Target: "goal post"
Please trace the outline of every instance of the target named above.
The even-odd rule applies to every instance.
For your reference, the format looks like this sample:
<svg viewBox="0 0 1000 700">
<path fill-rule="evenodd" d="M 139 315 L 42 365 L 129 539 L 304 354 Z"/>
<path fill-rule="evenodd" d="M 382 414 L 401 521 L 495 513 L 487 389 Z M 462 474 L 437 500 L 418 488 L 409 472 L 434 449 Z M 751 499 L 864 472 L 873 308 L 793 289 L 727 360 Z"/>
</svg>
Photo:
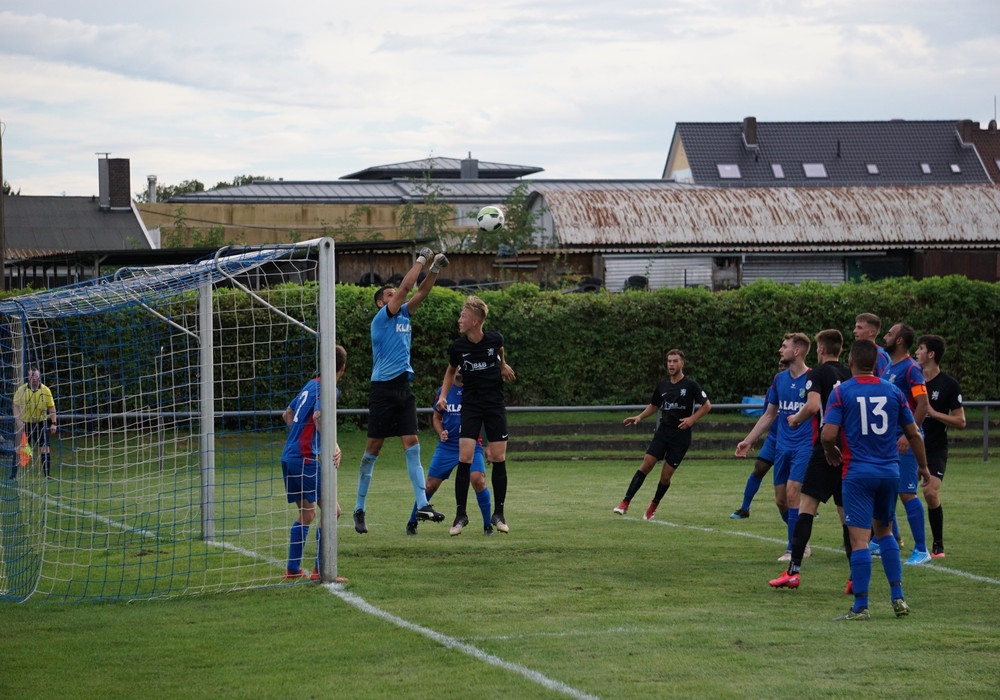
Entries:
<svg viewBox="0 0 1000 700">
<path fill-rule="evenodd" d="M 110 276 L 68 287 L 0 300 L 0 599 L 69 601 L 128 600 L 250 588 L 281 583 L 296 506 L 287 504 L 279 459 L 288 432 L 280 415 L 309 378 L 322 374 L 321 502 L 336 513 L 336 481 L 333 458 L 336 434 L 334 241 L 324 238 L 297 244 L 221 250 L 211 257 L 186 265 L 122 269 Z M 34 368 L 53 395 L 58 426 L 44 455 L 42 434 L 30 425 L 38 416 L 23 405 L 25 431 L 17 430 L 13 418 L 14 396 Z M 321 579 L 332 582 L 336 576 L 336 517 L 329 517 L 321 541 L 307 541 L 303 568 L 310 569 L 321 545 Z M 19 447 L 22 433 L 30 438 L 32 455 L 26 460 Z"/>
</svg>

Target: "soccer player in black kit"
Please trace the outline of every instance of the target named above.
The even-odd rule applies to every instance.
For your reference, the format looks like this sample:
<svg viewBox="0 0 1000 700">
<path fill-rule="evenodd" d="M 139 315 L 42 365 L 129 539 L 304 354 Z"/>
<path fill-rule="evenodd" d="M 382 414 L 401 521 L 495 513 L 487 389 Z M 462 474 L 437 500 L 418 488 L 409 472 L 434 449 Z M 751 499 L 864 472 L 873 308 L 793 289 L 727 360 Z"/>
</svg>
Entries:
<svg viewBox="0 0 1000 700">
<path fill-rule="evenodd" d="M 691 427 L 711 409 L 710 401 L 698 383 L 684 375 L 684 353 L 678 349 L 672 349 L 667 352 L 666 366 L 669 377 L 658 384 L 651 397 L 649 405 L 640 414 L 624 419 L 623 424 L 631 427 L 660 410 L 657 427 L 641 465 L 633 477 L 623 500 L 612 512 L 625 515 L 632 499 L 658 461 L 664 461 L 655 495 L 643 517 L 647 521 L 652 519 L 659 504 L 669 487 L 672 475 L 679 466 L 691 443 Z"/>
<path fill-rule="evenodd" d="M 515 380 L 515 372 L 505 361 L 503 335 L 497 331 L 483 331 L 483 325 L 489 309 L 483 300 L 475 296 L 469 296 L 464 303 L 458 322 L 460 337 L 453 341 L 449 351 L 449 361 L 437 406 L 440 411 L 446 410 L 446 399 L 457 373 L 462 373 L 464 388 L 461 416 L 458 466 L 456 472 L 456 497 L 460 506 L 454 523 L 469 524 L 464 506 L 467 499 L 470 467 L 481 431 L 488 442 L 488 454 L 492 462 L 491 477 L 495 507 L 491 521 L 493 527 L 504 533 L 510 532 L 504 513 L 507 480 L 505 456 L 508 434 L 503 382 Z M 457 493 L 463 483 L 465 495 Z"/>
<path fill-rule="evenodd" d="M 940 498 L 940 490 L 948 458 L 948 441 L 947 432 L 949 428 L 961 430 L 967 427 L 960 386 L 956 379 L 940 370 L 940 366 L 946 347 L 944 339 L 937 335 L 923 335 L 918 340 L 918 348 L 914 356 L 923 371 L 928 394 L 928 412 L 923 424 L 925 447 L 930 475 L 923 487 L 932 534 L 931 558 L 945 557 L 943 542 L 943 513 Z"/>
</svg>

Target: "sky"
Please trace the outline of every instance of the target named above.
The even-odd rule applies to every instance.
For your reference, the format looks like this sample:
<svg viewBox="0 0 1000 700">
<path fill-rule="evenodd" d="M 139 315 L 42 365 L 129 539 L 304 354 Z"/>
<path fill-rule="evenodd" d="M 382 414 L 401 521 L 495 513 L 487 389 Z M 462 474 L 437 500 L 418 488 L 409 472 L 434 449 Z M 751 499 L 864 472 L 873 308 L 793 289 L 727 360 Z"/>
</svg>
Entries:
<svg viewBox="0 0 1000 700">
<path fill-rule="evenodd" d="M 755 0 L 424 0 L 195 2 L 178 0 L 169 3 L 0 0 L 0 119 L 3 178 L 24 195 L 97 195 L 97 153 L 130 160 L 133 193 L 145 191 L 148 174 L 166 185 L 197 178 L 208 187 L 244 174 L 291 180 L 332 180 L 372 166 L 437 157 L 463 158 L 544 168 L 534 179 L 624 179 L 661 177 L 676 122 L 805 121 L 972 119 L 984 125 L 995 116 L 1000 83 L 1000 1 L 984 0 L 945 3 L 938 0 L 759 1 Z"/>
</svg>

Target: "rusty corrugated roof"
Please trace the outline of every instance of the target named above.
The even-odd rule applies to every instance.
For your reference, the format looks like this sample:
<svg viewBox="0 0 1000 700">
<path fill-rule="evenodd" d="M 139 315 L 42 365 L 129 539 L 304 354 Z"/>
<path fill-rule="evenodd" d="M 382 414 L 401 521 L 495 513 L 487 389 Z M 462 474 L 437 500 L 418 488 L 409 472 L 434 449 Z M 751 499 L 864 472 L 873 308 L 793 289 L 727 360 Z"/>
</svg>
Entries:
<svg viewBox="0 0 1000 700">
<path fill-rule="evenodd" d="M 895 247 L 943 246 L 958 248 L 1000 246 L 1000 186 L 801 188 L 765 188 L 745 189 L 683 188 L 570 190 L 540 182 L 534 184 L 551 213 L 560 246 L 634 247 L 639 246 L 687 246 L 707 249 L 749 246 L 787 250 L 789 246 L 832 249 L 847 246 L 859 249 L 883 249 Z"/>
</svg>

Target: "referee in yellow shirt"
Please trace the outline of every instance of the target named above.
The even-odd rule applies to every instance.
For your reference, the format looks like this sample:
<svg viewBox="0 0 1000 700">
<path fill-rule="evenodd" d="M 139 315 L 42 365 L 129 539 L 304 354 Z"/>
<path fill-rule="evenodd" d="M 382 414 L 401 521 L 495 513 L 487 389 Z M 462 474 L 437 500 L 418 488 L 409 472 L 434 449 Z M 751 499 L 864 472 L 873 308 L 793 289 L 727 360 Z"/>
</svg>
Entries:
<svg viewBox="0 0 1000 700">
<path fill-rule="evenodd" d="M 39 448 L 45 477 L 51 478 L 50 467 L 50 434 L 55 435 L 57 428 L 57 420 L 54 402 L 50 389 L 42 383 L 39 371 L 34 368 L 29 368 L 28 381 L 17 389 L 13 398 L 13 413 L 15 425 L 15 451 L 10 479 L 16 479 L 20 458 L 20 434 L 23 428 L 29 445 L 33 448 Z"/>
</svg>

